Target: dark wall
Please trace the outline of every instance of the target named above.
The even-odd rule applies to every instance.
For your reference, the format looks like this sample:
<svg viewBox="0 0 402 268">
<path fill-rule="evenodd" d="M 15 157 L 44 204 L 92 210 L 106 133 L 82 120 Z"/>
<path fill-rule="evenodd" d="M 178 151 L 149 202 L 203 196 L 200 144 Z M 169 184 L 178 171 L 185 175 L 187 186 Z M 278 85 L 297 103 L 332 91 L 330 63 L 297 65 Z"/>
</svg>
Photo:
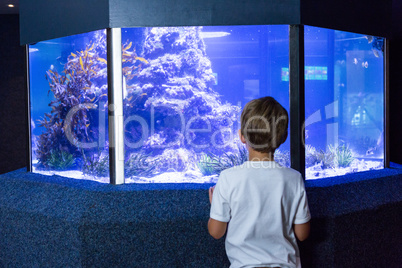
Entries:
<svg viewBox="0 0 402 268">
<path fill-rule="evenodd" d="M 390 73 L 390 115 L 390 158 L 392 162 L 402 164 L 402 91 L 402 74 L 401 76 L 402 67 L 402 1 L 398 0 L 393 0 L 393 18 L 392 29 L 393 35 L 390 41 L 390 57 L 389 61 Z"/>
<path fill-rule="evenodd" d="M 25 44 L 37 42 L 75 34 L 78 34 L 106 28 L 109 26 L 109 0 L 73 0 L 65 1 L 43 0 L 20 0 L 21 30 L 21 44 Z"/>
<path fill-rule="evenodd" d="M 301 0 L 301 19 L 303 24 L 346 31 L 364 34 L 368 34 L 385 37 L 390 37 L 391 33 L 391 19 L 393 0 L 318 0 Z"/>
<path fill-rule="evenodd" d="M 26 130 L 25 107 L 24 61 L 24 49 L 19 44 L 19 15 L 0 15 L 0 31 L 1 39 L 0 46 L 0 174 L 26 166 Z"/>
<path fill-rule="evenodd" d="M 113 28 L 156 26 L 235 25 L 284 24 L 300 24 L 300 0 L 205 0 L 84 0 L 55 1 L 51 0 L 20 0 L 21 28 L 21 43 L 26 44 L 107 28 Z"/>
<path fill-rule="evenodd" d="M 168 0 L 164 1 L 158 0 L 109 0 L 110 8 L 110 27 L 160 26 L 191 26 L 200 25 L 204 26 L 215 25 L 249 25 L 272 24 L 300 24 L 300 0 L 222 0 L 218 1 L 214 0 Z"/>
</svg>

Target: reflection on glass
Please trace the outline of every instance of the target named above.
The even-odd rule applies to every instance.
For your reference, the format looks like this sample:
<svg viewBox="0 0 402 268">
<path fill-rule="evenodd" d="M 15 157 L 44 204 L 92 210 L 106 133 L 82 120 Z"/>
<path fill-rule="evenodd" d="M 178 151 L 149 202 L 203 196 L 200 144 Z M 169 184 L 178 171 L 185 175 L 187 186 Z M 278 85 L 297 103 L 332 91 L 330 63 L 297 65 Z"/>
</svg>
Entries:
<svg viewBox="0 0 402 268">
<path fill-rule="evenodd" d="M 368 170 L 383 168 L 384 151 L 383 110 L 383 47 L 384 39 L 372 36 L 305 26 L 305 84 L 306 126 L 305 130 L 306 158 L 306 178 L 311 179 L 327 177 Z"/>
</svg>

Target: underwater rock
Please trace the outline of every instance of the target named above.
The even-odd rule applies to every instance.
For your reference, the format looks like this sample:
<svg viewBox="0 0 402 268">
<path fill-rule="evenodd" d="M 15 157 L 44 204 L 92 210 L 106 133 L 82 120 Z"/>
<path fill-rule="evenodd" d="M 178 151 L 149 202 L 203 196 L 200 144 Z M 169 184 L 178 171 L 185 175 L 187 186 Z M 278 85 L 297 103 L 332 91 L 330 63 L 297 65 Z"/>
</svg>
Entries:
<svg viewBox="0 0 402 268">
<path fill-rule="evenodd" d="M 172 172 L 184 172 L 190 170 L 194 170 L 195 166 L 196 154 L 190 150 L 183 148 L 179 148 L 177 149 L 167 149 L 163 150 L 163 153 L 155 157 L 150 157 L 150 162 L 153 162 L 155 165 L 155 173 Z"/>
<path fill-rule="evenodd" d="M 283 151 L 279 149 L 278 148 L 275 152 L 274 156 L 274 160 L 279 164 L 282 166 L 286 167 L 290 167 L 290 152 L 288 151 Z"/>
<path fill-rule="evenodd" d="M 319 163 L 311 167 L 311 170 L 316 171 L 322 171 L 323 170 L 322 165 L 323 164 Z"/>
<path fill-rule="evenodd" d="M 150 28 L 145 31 L 142 57 L 148 61 L 138 74 L 137 79 L 127 83 L 128 90 L 125 113 L 127 115 L 141 115 L 152 129 L 148 130 L 150 134 L 143 143 L 143 150 L 154 157 L 158 157 L 161 166 L 169 165 L 170 160 L 174 162 L 176 172 L 186 170 L 186 165 L 190 165 L 187 159 L 195 159 L 195 153 L 208 151 L 215 154 L 220 154 L 233 151 L 237 149 L 233 141 L 232 129 L 240 114 L 240 107 L 222 102 L 218 93 L 214 91 L 215 77 L 212 71 L 211 62 L 206 54 L 205 45 L 200 35 L 201 27 L 163 27 L 161 28 Z M 139 140 L 143 133 L 134 131 L 127 134 L 134 140 Z M 136 148 L 127 148 L 129 152 L 137 150 Z M 163 167 L 158 167 L 159 170 L 168 170 Z M 181 156 L 186 155 L 186 160 Z"/>
<path fill-rule="evenodd" d="M 352 167 L 354 167 L 358 169 L 359 170 L 367 170 L 368 168 L 367 169 L 367 164 L 363 159 L 361 160 L 355 159 L 352 164 Z"/>
</svg>

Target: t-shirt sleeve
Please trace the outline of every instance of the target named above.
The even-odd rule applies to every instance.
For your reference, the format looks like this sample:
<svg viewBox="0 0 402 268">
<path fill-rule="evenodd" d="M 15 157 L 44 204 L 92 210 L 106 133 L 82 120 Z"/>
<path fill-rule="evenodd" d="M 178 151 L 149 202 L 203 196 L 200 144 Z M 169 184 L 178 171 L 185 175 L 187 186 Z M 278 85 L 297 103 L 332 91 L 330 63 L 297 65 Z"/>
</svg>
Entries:
<svg viewBox="0 0 402 268">
<path fill-rule="evenodd" d="M 299 190 L 299 198 L 294 221 L 294 224 L 301 224 L 306 223 L 311 219 L 306 192 L 305 189 L 303 180 L 300 178 L 301 180 Z"/>
<path fill-rule="evenodd" d="M 215 187 L 212 200 L 210 214 L 210 218 L 211 218 L 218 221 L 225 222 L 229 222 L 230 218 L 230 209 L 229 202 L 227 196 L 227 190 L 228 190 L 227 186 L 225 186 L 224 176 L 225 175 L 221 174 Z"/>
</svg>

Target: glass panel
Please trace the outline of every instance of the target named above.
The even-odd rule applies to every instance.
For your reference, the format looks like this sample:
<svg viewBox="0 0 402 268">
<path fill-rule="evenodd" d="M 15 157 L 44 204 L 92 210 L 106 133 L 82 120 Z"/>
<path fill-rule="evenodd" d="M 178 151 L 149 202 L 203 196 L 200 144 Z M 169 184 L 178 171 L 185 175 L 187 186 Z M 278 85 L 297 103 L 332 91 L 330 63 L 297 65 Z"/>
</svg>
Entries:
<svg viewBox="0 0 402 268">
<path fill-rule="evenodd" d="M 384 65 L 383 60 L 383 39 L 378 37 L 306 26 L 305 31 L 305 57 L 306 137 L 306 178 L 311 179 L 342 175 L 367 170 L 383 168 L 384 151 L 383 106 L 384 97 L 383 76 Z"/>
<path fill-rule="evenodd" d="M 249 100 L 269 95 L 277 99 L 289 111 L 289 26 L 277 25 L 275 26 L 226 26 L 194 27 L 132 28 L 122 29 L 123 54 L 125 139 L 125 166 L 126 182 L 193 182 L 197 183 L 215 182 L 221 170 L 243 162 L 247 157 L 246 149 L 238 140 L 239 119 L 241 110 Z M 284 165 L 290 166 L 288 141 L 275 153 L 276 160 Z"/>
<path fill-rule="evenodd" d="M 108 142 L 107 127 L 107 85 L 106 34 L 104 30 L 40 42 L 29 46 L 29 61 L 30 83 L 32 162 L 33 172 L 50 175 L 56 174 L 72 178 L 87 179 L 103 182 L 109 182 Z"/>
</svg>

